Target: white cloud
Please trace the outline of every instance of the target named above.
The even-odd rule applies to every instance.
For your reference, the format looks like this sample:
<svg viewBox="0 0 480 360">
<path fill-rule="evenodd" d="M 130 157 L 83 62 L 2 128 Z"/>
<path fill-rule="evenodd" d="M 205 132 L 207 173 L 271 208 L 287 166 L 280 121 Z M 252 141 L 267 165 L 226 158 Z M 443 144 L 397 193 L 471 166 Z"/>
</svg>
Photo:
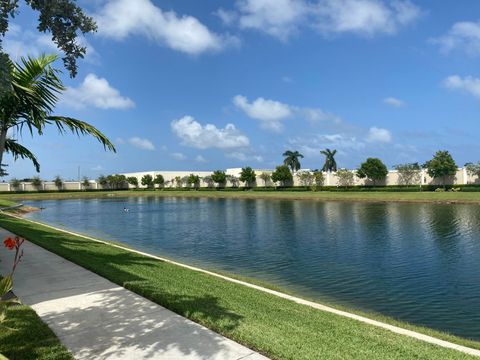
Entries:
<svg viewBox="0 0 480 360">
<path fill-rule="evenodd" d="M 234 96 L 233 102 L 235 106 L 245 112 L 249 117 L 261 121 L 261 127 L 270 130 L 277 132 L 281 131 L 283 127 L 281 120 L 285 119 L 292 116 L 292 110 L 290 106 L 286 104 L 277 101 L 265 99 L 261 97 L 249 103 L 247 98 L 241 95 Z"/>
<path fill-rule="evenodd" d="M 453 50 L 458 49 L 465 51 L 468 54 L 473 56 L 480 55 L 480 22 L 456 22 L 451 28 L 447 33 L 447 34 L 439 38 L 431 40 L 433 43 L 438 44 L 443 52 L 449 52 Z"/>
<path fill-rule="evenodd" d="M 285 41 L 301 27 L 316 28 L 325 34 L 352 33 L 367 36 L 373 36 L 379 34 L 393 34 L 403 27 L 412 23 L 421 16 L 420 8 L 408 0 L 319 0 L 315 1 L 299 0 L 237 0 L 238 20 L 229 15 L 228 24 L 237 23 L 240 28 L 247 28 L 259 30 Z"/>
<path fill-rule="evenodd" d="M 222 22 L 226 25 L 232 25 L 237 20 L 238 16 L 236 12 L 232 11 L 225 10 L 221 8 L 214 12 L 214 15 L 218 16 Z"/>
<path fill-rule="evenodd" d="M 402 100 L 392 97 L 388 97 L 383 100 L 384 103 L 390 106 L 399 108 L 402 107 L 406 106 L 406 102 L 405 102 Z"/>
<path fill-rule="evenodd" d="M 48 35 L 35 33 L 31 31 L 24 31 L 18 24 L 9 24 L 9 30 L 6 34 L 5 39 L 3 42 L 4 51 L 10 55 L 13 60 L 17 60 L 21 57 L 25 57 L 28 55 L 36 57 L 45 52 L 51 53 L 52 52 L 58 52 L 58 49 Z"/>
<path fill-rule="evenodd" d="M 307 15 L 308 7 L 305 1 L 301 0 L 242 0 L 237 2 L 237 6 L 240 12 L 239 25 L 242 28 L 249 28 L 263 31 L 280 39 L 285 40 L 289 37 L 291 33 L 295 31 L 301 23 L 302 19 Z"/>
<path fill-rule="evenodd" d="M 97 171 L 95 172 L 103 171 L 104 169 L 104 167 L 100 165 L 96 165 L 96 166 L 91 168 L 92 171 Z"/>
<path fill-rule="evenodd" d="M 143 138 L 135 137 L 133 137 L 128 140 L 128 141 L 130 144 L 140 149 L 153 151 L 154 149 L 155 151 L 155 147 L 151 141 L 147 139 Z"/>
<path fill-rule="evenodd" d="M 61 56 L 63 55 L 52 40 L 50 35 L 40 33 L 22 29 L 22 27 L 13 23 L 9 25 L 9 30 L 6 34 L 5 39 L 3 42 L 4 51 L 10 55 L 11 59 L 16 60 L 20 59 L 22 57 L 30 56 L 37 57 L 44 53 L 55 53 Z M 83 36 L 79 36 L 77 39 L 78 44 L 86 48 L 86 53 L 84 59 L 88 63 L 98 64 L 100 57 L 94 48 Z"/>
<path fill-rule="evenodd" d="M 248 155 L 242 152 L 233 152 L 231 153 L 226 153 L 225 155 L 226 157 L 235 159 L 241 161 L 246 162 L 244 161 L 254 160 L 258 162 L 263 162 L 263 157 L 259 155 Z"/>
<path fill-rule="evenodd" d="M 201 149 L 214 148 L 227 149 L 244 147 L 249 146 L 250 143 L 248 137 L 244 135 L 232 124 L 228 124 L 223 128 L 218 128 L 212 124 L 203 125 L 198 122 L 191 116 L 184 116 L 183 118 L 171 121 L 171 128 L 174 134 L 182 140 L 182 144 Z"/>
<path fill-rule="evenodd" d="M 480 79 L 469 76 L 462 78 L 456 74 L 445 79 L 443 83 L 445 87 L 451 90 L 458 90 L 463 91 L 470 94 L 480 100 Z"/>
<path fill-rule="evenodd" d="M 281 80 L 283 81 L 281 82 L 289 83 L 293 82 L 293 79 L 291 77 L 287 76 L 282 76 Z"/>
<path fill-rule="evenodd" d="M 365 148 L 365 143 L 359 140 L 355 136 L 341 133 L 335 133 L 333 134 L 319 134 L 307 137 L 296 137 L 289 140 L 289 143 L 297 149 L 304 155 L 309 156 L 320 156 L 320 150 L 324 150 L 326 148 L 332 148 L 341 151 L 357 152 Z"/>
<path fill-rule="evenodd" d="M 305 118 L 309 121 L 313 123 L 315 123 L 325 121 L 330 121 L 336 124 L 338 124 L 342 122 L 341 118 L 336 115 L 332 113 L 326 112 L 321 109 L 315 108 L 299 108 L 301 109 L 296 108 L 297 112 L 298 112 L 302 113 Z"/>
<path fill-rule="evenodd" d="M 120 145 L 121 145 L 125 144 L 125 140 L 123 138 L 119 137 L 117 138 L 116 138 L 115 142 Z"/>
<path fill-rule="evenodd" d="M 96 17 L 100 35 L 117 40 L 123 40 L 130 35 L 142 35 L 176 50 L 190 54 L 197 54 L 208 51 L 221 49 L 231 40 L 214 33 L 210 30 L 196 18 L 188 15 L 178 16 L 174 11 L 164 11 L 153 4 L 151 0 L 109 0 Z"/>
<path fill-rule="evenodd" d="M 324 121 L 330 121 L 336 124 L 340 123 L 341 119 L 334 114 L 326 112 L 318 108 L 299 107 L 286 104 L 281 102 L 260 97 L 250 103 L 245 96 L 238 95 L 233 98 L 234 105 L 245 113 L 250 118 L 260 121 L 260 125 L 262 128 L 276 132 L 281 132 L 283 128 L 282 120 L 295 116 L 304 118 L 313 123 Z"/>
<path fill-rule="evenodd" d="M 173 152 L 175 153 L 171 153 L 171 156 L 176 160 L 182 161 L 187 159 L 187 158 L 183 153 L 177 152 Z"/>
<path fill-rule="evenodd" d="M 225 154 L 225 156 L 231 158 L 242 161 L 246 161 L 247 160 L 247 156 L 244 153 L 240 152 L 232 152 L 234 153 L 229 153 Z"/>
<path fill-rule="evenodd" d="M 66 104 L 75 108 L 83 108 L 87 106 L 92 106 L 103 109 L 125 109 L 133 107 L 135 105 L 133 101 L 127 97 L 121 96 L 118 90 L 111 86 L 106 79 L 97 77 L 95 74 L 88 74 L 80 86 L 76 88 L 68 88 L 64 94 L 62 100 Z"/>
<path fill-rule="evenodd" d="M 324 0 L 319 2 L 316 8 L 317 18 L 317 25 L 320 30 L 325 33 L 353 33 L 368 36 L 372 36 L 383 33 L 390 34 L 397 32 L 400 27 L 410 24 L 422 15 L 420 9 L 410 1 L 396 0 L 387 2 L 382 0 Z"/>
<path fill-rule="evenodd" d="M 201 155 L 198 155 L 195 157 L 195 161 L 200 163 L 204 163 L 208 161 Z"/>
<path fill-rule="evenodd" d="M 389 130 L 381 128 L 373 127 L 371 127 L 368 132 L 367 138 L 367 142 L 374 143 L 390 143 L 392 140 L 392 136 Z"/>
</svg>

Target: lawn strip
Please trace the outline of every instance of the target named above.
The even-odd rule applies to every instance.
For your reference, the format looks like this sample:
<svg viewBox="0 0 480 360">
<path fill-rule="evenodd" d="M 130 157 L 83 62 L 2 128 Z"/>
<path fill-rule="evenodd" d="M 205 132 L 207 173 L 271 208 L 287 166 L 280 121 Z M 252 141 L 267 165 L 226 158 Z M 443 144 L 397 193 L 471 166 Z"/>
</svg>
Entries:
<svg viewBox="0 0 480 360">
<path fill-rule="evenodd" d="M 8 309 L 7 317 L 3 325 L 12 329 L 0 328 L 0 353 L 4 355 L 11 360 L 73 360 L 73 356 L 68 351 L 60 342 L 53 332 L 38 316 L 33 309 L 27 306 L 22 305 L 18 306 L 13 306 Z"/>
</svg>

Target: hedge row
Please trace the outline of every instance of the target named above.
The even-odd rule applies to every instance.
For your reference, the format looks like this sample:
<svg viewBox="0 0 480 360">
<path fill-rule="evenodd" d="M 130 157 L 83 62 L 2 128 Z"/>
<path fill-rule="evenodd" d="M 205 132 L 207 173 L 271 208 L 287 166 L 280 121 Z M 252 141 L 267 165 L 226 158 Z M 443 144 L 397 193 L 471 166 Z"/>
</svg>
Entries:
<svg viewBox="0 0 480 360">
<path fill-rule="evenodd" d="M 248 189 L 241 187 L 234 188 L 232 187 L 218 188 L 202 187 L 195 191 L 210 191 L 214 190 L 231 192 L 242 191 L 280 192 L 284 191 L 295 192 L 318 191 L 343 192 L 409 192 L 432 191 L 445 188 L 443 185 L 426 185 L 420 186 L 390 185 L 388 186 L 357 186 L 339 187 L 335 186 L 311 187 L 304 186 L 266 187 L 255 187 Z M 62 190 L 30 191 L 0 192 L 0 194 L 41 193 L 76 192 L 125 191 L 129 189 L 89 189 L 87 190 Z M 445 185 L 447 191 L 453 189 L 464 192 L 480 192 L 480 184 L 469 184 L 465 185 Z M 192 191 L 195 189 L 183 187 L 181 188 L 171 188 L 155 189 L 159 191 Z M 143 191 L 146 189 L 138 189 L 135 191 Z"/>
</svg>

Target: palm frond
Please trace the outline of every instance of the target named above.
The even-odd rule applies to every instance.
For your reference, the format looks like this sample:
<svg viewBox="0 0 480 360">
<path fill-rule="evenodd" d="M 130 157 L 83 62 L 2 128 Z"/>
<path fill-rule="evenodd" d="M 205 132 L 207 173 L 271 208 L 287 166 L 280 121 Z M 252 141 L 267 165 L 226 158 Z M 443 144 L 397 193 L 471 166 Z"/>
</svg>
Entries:
<svg viewBox="0 0 480 360">
<path fill-rule="evenodd" d="M 14 160 L 16 160 L 19 158 L 26 159 L 30 159 L 35 167 L 36 171 L 40 173 L 40 165 L 37 159 L 33 153 L 25 147 L 20 144 L 14 140 L 12 139 L 7 139 L 5 143 L 5 151 L 13 156 Z"/>
<path fill-rule="evenodd" d="M 68 117 L 58 116 L 49 116 L 45 119 L 49 123 L 54 123 L 62 134 L 68 130 L 73 133 L 79 136 L 82 135 L 90 135 L 97 139 L 104 147 L 106 149 L 116 152 L 116 150 L 112 142 L 101 132 L 95 127 L 83 121 Z"/>
<path fill-rule="evenodd" d="M 58 100 L 57 95 L 66 89 L 58 76 L 59 71 L 50 66 L 58 57 L 55 55 L 42 55 L 37 58 L 33 58 L 29 57 L 21 59 L 21 63 L 15 63 L 13 71 L 13 79 L 12 84 L 16 93 L 18 93 L 18 97 L 29 103 L 31 109 L 46 112 L 51 112 Z"/>
</svg>

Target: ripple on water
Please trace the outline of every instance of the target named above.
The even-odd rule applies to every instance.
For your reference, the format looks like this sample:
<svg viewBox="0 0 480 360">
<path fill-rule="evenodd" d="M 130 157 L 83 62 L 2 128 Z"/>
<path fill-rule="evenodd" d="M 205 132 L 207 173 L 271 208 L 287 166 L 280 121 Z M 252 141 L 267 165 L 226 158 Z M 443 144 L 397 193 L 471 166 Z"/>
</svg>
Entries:
<svg viewBox="0 0 480 360">
<path fill-rule="evenodd" d="M 389 316 L 413 323 L 480 340 L 480 205 L 390 204 L 259 200 L 152 198 L 140 198 L 72 200 L 28 202 L 28 205 L 47 208 L 43 211 L 30 214 L 31 218 L 103 238 L 127 243 L 131 247 L 198 265 L 253 277 L 287 288 L 299 294 Z M 123 211 L 124 205 L 130 209 L 129 214 Z"/>
</svg>

